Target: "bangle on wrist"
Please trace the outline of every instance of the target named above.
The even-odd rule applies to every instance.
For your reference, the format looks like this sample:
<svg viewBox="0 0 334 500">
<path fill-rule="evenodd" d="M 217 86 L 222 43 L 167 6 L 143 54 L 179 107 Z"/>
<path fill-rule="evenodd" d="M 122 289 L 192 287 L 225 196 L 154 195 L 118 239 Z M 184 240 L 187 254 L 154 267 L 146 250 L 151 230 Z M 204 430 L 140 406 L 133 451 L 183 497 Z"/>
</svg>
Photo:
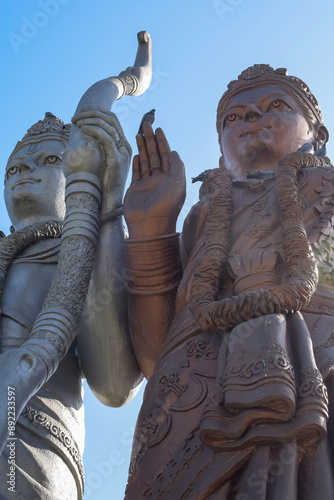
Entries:
<svg viewBox="0 0 334 500">
<path fill-rule="evenodd" d="M 86 207 L 82 206 L 72 206 L 67 203 L 67 207 L 62 234 L 62 241 L 69 237 L 76 236 L 84 236 L 95 246 L 97 245 L 99 230 L 99 223 L 98 206 L 95 211 L 89 208 L 90 203 L 86 203 Z M 100 206 L 101 200 L 101 187 L 99 178 L 94 174 L 87 172 L 76 172 L 68 176 L 66 181 L 65 200 L 71 195 L 86 195 L 87 201 L 92 197 Z"/>
<path fill-rule="evenodd" d="M 182 273 L 179 249 L 179 234 L 175 233 L 173 234 L 159 237 L 135 239 L 126 239 L 124 242 L 125 260 L 127 271 L 127 290 L 131 293 L 141 295 L 151 295 L 157 293 L 166 293 L 174 289 L 178 286 Z"/>
<path fill-rule="evenodd" d="M 78 172 L 69 175 L 66 180 L 65 197 L 65 201 L 70 194 L 77 194 L 81 193 L 88 194 L 92 196 L 101 204 L 101 184 L 99 178 L 94 174 L 87 172 Z"/>
</svg>

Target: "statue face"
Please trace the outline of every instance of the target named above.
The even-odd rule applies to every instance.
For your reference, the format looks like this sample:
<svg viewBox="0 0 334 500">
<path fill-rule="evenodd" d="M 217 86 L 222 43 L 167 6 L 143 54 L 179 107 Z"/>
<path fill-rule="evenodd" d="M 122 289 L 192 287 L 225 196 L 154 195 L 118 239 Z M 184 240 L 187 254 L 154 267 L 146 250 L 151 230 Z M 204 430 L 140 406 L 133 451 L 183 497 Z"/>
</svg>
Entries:
<svg viewBox="0 0 334 500">
<path fill-rule="evenodd" d="M 15 153 L 7 164 L 5 178 L 5 201 L 9 215 L 15 227 L 20 220 L 30 216 L 35 217 L 39 215 L 44 217 L 62 219 L 65 213 L 65 177 L 62 166 L 62 157 L 66 147 L 66 143 L 55 140 L 45 140 L 41 142 L 25 146 Z"/>
<path fill-rule="evenodd" d="M 280 86 L 276 84 L 267 84 L 242 91 L 234 96 L 227 102 L 222 121 L 220 136 L 221 149 L 224 155 L 226 165 L 233 175 L 233 171 L 242 169 L 244 172 L 266 168 L 274 169 L 280 159 L 289 153 L 296 151 L 299 147 L 308 142 L 312 142 L 315 134 L 314 127 L 307 122 L 299 105 L 284 85 Z"/>
</svg>

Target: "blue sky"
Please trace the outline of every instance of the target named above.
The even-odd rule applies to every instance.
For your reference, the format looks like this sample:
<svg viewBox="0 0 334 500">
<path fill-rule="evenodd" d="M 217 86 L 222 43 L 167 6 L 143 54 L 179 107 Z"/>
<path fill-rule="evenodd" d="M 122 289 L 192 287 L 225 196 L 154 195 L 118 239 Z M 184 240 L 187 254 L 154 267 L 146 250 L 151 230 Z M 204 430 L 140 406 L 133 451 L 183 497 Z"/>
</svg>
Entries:
<svg viewBox="0 0 334 500">
<path fill-rule="evenodd" d="M 177 150 L 185 163 L 188 182 L 188 194 L 179 224 L 198 197 L 198 186 L 191 184 L 190 178 L 204 170 L 218 166 L 219 151 L 215 126 L 215 116 L 217 103 L 227 84 L 249 65 L 256 63 L 268 63 L 275 67 L 287 67 L 290 73 L 304 79 L 319 100 L 329 132 L 334 131 L 332 105 L 334 36 L 334 4 L 331 0 L 314 1 L 219 0 L 120 1 L 102 0 L 15 0 L 3 4 L 0 22 L 2 65 L 0 134 L 1 138 L 0 159 L 3 171 L 10 153 L 29 126 L 43 117 L 47 110 L 69 122 L 79 100 L 87 88 L 96 81 L 118 73 L 133 63 L 137 47 L 136 33 L 144 29 L 150 32 L 153 44 L 153 76 L 151 88 L 140 98 L 126 97 L 112 108 L 118 114 L 130 143 L 135 151 L 135 137 L 142 115 L 152 108 L 156 108 L 156 124 L 164 129 L 172 148 Z M 86 415 L 86 448 L 84 459 L 86 474 L 86 500 L 122 500 L 125 486 L 131 446 L 131 437 L 142 397 L 142 390 L 131 403 L 120 409 L 107 408 L 95 400 L 87 387 L 85 393 Z M 10 225 L 3 203 L 0 199 L 0 229 L 7 233 Z M 333 147 L 330 142 L 329 153 L 333 158 Z"/>
</svg>

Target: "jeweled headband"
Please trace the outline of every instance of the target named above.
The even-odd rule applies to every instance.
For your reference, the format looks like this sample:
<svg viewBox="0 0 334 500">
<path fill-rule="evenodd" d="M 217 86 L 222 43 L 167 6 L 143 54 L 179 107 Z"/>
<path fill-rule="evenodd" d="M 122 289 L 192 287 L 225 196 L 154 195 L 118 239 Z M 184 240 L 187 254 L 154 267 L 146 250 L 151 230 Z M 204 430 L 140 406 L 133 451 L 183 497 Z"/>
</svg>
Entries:
<svg viewBox="0 0 334 500">
<path fill-rule="evenodd" d="M 312 113 L 318 123 L 323 124 L 323 117 L 317 100 L 308 87 L 301 79 L 293 76 L 288 76 L 287 69 L 283 68 L 279 68 L 275 70 L 269 64 L 255 64 L 242 72 L 237 79 L 230 82 L 226 91 L 223 95 L 219 102 L 217 110 L 217 130 L 219 134 L 224 109 L 227 101 L 233 96 L 243 90 L 259 84 L 282 83 L 287 86 L 300 97 L 307 107 Z"/>
<path fill-rule="evenodd" d="M 39 121 L 27 130 L 27 132 L 22 139 L 22 140 L 17 143 L 13 151 L 10 156 L 10 158 L 20 149 L 24 146 L 34 143 L 42 141 L 47 139 L 62 140 L 65 142 L 68 142 L 70 131 L 71 124 L 66 124 L 60 119 L 55 116 L 51 113 L 47 112 L 44 119 Z"/>
</svg>

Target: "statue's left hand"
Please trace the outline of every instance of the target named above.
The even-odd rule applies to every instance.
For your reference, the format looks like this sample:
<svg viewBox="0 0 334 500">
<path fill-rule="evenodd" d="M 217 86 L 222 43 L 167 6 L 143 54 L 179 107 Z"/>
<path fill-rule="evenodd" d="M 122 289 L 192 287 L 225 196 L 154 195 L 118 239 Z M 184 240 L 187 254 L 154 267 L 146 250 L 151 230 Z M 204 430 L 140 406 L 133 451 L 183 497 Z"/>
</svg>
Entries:
<svg viewBox="0 0 334 500">
<path fill-rule="evenodd" d="M 97 141 L 103 153 L 104 159 L 104 169 L 101 176 L 102 188 L 102 200 L 101 215 L 107 214 L 121 205 L 124 188 L 129 168 L 132 153 L 131 147 L 126 138 L 120 123 L 117 117 L 114 113 L 104 111 L 100 109 L 85 109 L 73 118 L 73 122 L 81 131 L 86 136 Z"/>
<path fill-rule="evenodd" d="M 24 343 L 22 346 L 1 353 L 0 358 L 0 456 L 8 437 L 15 435 L 15 429 L 12 429 L 13 425 L 17 420 L 26 405 L 30 399 L 40 388 L 45 383 L 47 376 L 47 361 L 38 354 L 36 355 L 31 348 L 26 348 Z M 40 350 L 49 353 L 44 348 Z"/>
</svg>

